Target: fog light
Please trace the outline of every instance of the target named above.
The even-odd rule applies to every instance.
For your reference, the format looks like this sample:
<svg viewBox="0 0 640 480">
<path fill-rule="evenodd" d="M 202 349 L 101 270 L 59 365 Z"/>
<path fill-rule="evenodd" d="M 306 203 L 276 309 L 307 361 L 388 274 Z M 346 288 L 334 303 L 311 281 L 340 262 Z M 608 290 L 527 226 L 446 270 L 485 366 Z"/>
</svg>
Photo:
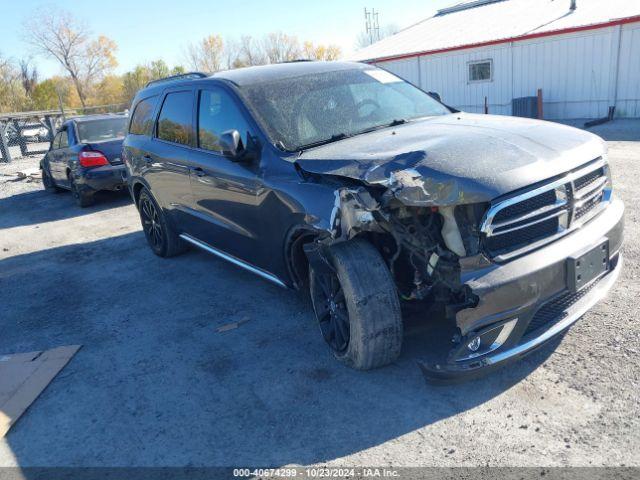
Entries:
<svg viewBox="0 0 640 480">
<path fill-rule="evenodd" d="M 475 352 L 479 349 L 481 344 L 481 340 L 480 337 L 476 337 L 469 343 L 468 343 L 467 347 L 470 351 Z"/>
</svg>

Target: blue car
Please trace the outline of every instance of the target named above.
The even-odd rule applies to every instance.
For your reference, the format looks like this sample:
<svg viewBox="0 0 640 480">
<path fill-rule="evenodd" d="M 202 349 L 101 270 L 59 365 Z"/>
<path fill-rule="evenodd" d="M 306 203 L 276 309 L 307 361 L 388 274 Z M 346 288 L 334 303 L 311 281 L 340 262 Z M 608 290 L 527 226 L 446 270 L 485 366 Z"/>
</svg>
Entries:
<svg viewBox="0 0 640 480">
<path fill-rule="evenodd" d="M 45 189 L 54 192 L 70 190 L 77 204 L 81 207 L 86 207 L 94 203 L 94 194 L 100 190 L 118 191 L 125 187 L 125 170 L 121 155 L 122 144 L 128 123 L 128 116 L 121 114 L 101 114 L 73 118 L 64 122 L 56 134 L 49 150 L 41 162 L 42 178 Z"/>
</svg>

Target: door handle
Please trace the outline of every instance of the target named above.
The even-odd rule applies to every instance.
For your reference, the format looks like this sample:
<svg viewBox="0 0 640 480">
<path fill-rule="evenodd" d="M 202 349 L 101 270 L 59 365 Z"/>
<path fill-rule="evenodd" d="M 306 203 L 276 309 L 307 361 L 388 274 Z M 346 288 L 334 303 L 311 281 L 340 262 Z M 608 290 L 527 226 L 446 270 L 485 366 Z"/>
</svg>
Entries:
<svg viewBox="0 0 640 480">
<path fill-rule="evenodd" d="M 199 177 L 203 177 L 207 175 L 205 171 L 203 169 L 199 167 L 194 167 L 196 168 L 192 168 L 192 172 L 197 176 Z"/>
</svg>

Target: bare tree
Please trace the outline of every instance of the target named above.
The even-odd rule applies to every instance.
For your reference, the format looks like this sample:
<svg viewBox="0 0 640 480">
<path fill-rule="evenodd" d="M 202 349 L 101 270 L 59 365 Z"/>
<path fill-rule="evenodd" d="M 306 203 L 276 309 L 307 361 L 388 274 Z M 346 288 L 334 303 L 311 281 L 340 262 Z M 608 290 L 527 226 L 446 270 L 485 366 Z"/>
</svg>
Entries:
<svg viewBox="0 0 640 480">
<path fill-rule="evenodd" d="M 31 58 L 27 58 L 19 61 L 20 74 L 21 82 L 27 96 L 31 97 L 34 89 L 38 82 L 38 75 L 37 68 L 31 65 Z"/>
<path fill-rule="evenodd" d="M 222 39 L 219 35 L 209 35 L 196 44 L 191 44 L 187 46 L 186 53 L 187 61 L 194 70 L 212 73 L 221 70 L 224 53 L 224 43 Z"/>
<path fill-rule="evenodd" d="M 282 32 L 273 32 L 264 36 L 261 43 L 264 54 L 269 63 L 276 63 L 294 60 L 301 57 L 301 49 L 297 37 L 288 35 Z"/>
<path fill-rule="evenodd" d="M 239 52 L 240 50 L 239 62 L 244 66 L 262 65 L 268 63 L 268 61 L 258 41 L 249 35 L 245 35 L 240 38 L 240 45 Z"/>
<path fill-rule="evenodd" d="M 373 43 L 387 37 L 394 35 L 400 31 L 399 27 L 394 24 L 388 24 L 380 28 L 379 34 L 380 38 L 373 38 Z M 363 48 L 372 44 L 371 38 L 369 34 L 363 31 L 358 34 L 356 41 L 356 48 L 358 49 Z"/>
<path fill-rule="evenodd" d="M 28 19 L 24 25 L 26 39 L 42 54 L 55 59 L 68 72 L 76 89 L 82 106 L 86 108 L 86 101 L 90 87 L 102 78 L 118 64 L 113 53 L 118 49 L 114 41 L 104 36 L 92 38 L 84 25 L 82 25 L 68 12 L 44 9 L 40 11 Z"/>
</svg>

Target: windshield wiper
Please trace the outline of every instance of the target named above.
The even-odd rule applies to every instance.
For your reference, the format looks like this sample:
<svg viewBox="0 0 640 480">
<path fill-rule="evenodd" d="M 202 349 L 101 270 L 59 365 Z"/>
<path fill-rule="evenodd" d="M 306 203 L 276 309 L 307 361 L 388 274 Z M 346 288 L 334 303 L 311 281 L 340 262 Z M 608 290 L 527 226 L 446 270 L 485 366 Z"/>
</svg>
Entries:
<svg viewBox="0 0 640 480">
<path fill-rule="evenodd" d="M 303 150 L 314 147 L 323 145 L 341 140 L 347 138 L 351 136 L 344 133 L 339 133 L 331 136 L 330 138 L 314 142 L 298 147 L 299 150 Z"/>
<path fill-rule="evenodd" d="M 298 150 L 302 151 L 306 149 L 315 147 L 338 141 L 347 138 L 363 134 L 382 129 L 401 125 L 406 123 L 409 121 L 406 119 L 395 119 L 388 123 L 371 127 L 364 130 L 348 134 L 342 133 L 336 134 L 331 136 L 330 138 L 307 144 L 299 147 Z"/>
<path fill-rule="evenodd" d="M 406 123 L 409 121 L 406 119 L 395 119 L 386 126 L 391 127 L 401 125 Z"/>
</svg>

